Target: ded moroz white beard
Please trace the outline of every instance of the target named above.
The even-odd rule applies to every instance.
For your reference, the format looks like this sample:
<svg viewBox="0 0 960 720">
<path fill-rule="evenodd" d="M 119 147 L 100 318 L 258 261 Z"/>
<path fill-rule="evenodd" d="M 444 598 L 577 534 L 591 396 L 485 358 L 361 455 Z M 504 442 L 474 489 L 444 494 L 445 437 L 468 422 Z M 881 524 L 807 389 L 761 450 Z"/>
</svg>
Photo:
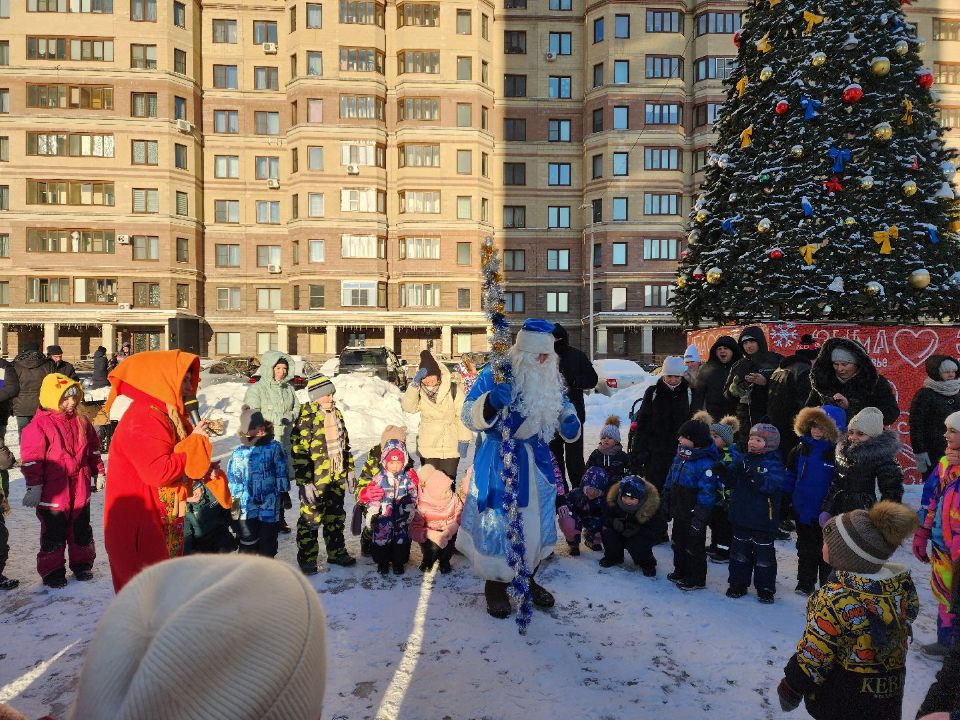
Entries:
<svg viewBox="0 0 960 720">
<path fill-rule="evenodd" d="M 514 377 L 514 398 L 520 397 L 519 411 L 523 418 L 531 422 L 543 440 L 551 441 L 559 426 L 560 415 L 564 406 L 564 382 L 559 370 L 559 357 L 554 353 L 549 353 L 546 361 L 542 364 L 538 362 L 538 355 L 523 351 L 514 346 L 508 353 Z"/>
</svg>

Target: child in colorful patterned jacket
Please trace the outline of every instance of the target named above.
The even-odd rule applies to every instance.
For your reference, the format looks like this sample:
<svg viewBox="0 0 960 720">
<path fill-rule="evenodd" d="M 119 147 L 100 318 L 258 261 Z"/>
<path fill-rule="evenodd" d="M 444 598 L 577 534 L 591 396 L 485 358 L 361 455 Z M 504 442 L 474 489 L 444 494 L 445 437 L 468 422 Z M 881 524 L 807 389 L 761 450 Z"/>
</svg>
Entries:
<svg viewBox="0 0 960 720">
<path fill-rule="evenodd" d="M 405 447 L 399 440 L 389 440 L 382 450 L 381 472 L 360 493 L 359 499 L 367 505 L 373 543 L 371 550 L 373 560 L 377 563 L 379 574 L 387 574 L 392 563 L 394 575 L 402 575 L 405 570 L 404 566 L 409 559 L 411 540 L 409 529 L 417 504 L 419 478 L 414 470 L 403 470 L 409 458 Z"/>
<path fill-rule="evenodd" d="M 569 514 L 561 514 L 560 527 L 569 546 L 571 555 L 580 555 L 579 548 L 582 533 L 584 542 L 593 550 L 598 551 L 602 550 L 602 518 L 606 508 L 605 496 L 611 484 L 606 472 L 601 467 L 589 467 L 585 473 L 579 486 L 571 491 L 566 497 L 566 507 Z"/>
</svg>

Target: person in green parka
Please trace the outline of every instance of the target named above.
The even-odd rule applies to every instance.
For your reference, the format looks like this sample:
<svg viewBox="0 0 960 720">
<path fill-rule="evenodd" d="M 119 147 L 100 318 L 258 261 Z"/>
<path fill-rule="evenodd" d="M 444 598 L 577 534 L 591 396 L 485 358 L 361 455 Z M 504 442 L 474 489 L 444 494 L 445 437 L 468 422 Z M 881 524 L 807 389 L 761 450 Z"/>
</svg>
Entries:
<svg viewBox="0 0 960 720">
<path fill-rule="evenodd" d="M 300 413 L 300 404 L 290 380 L 291 371 L 294 366 L 292 356 L 279 351 L 267 351 L 261 356 L 260 373 L 260 381 L 249 386 L 242 403 L 260 412 L 266 421 L 272 424 L 275 430 L 276 438 L 282 446 L 287 459 L 289 478 L 294 476 L 292 455 L 291 436 L 293 426 Z M 292 504 L 289 493 L 281 493 L 280 518 L 280 532 L 287 534 L 291 532 L 284 517 L 284 511 L 291 508 Z"/>
</svg>

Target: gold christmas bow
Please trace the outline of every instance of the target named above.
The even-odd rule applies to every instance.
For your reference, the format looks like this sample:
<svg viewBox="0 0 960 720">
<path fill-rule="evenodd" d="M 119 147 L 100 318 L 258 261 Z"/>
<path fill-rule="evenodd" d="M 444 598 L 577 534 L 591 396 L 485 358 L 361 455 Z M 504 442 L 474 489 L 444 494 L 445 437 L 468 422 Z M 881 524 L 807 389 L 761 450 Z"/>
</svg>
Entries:
<svg viewBox="0 0 960 720">
<path fill-rule="evenodd" d="M 770 4 L 769 2 L 771 8 L 775 6 L 781 2 L 781 0 L 770 0 Z"/>
<path fill-rule="evenodd" d="M 902 119 L 907 125 L 912 125 L 913 121 L 912 116 L 913 106 L 911 101 L 906 97 L 903 102 L 906 109 L 905 113 Z"/>
<path fill-rule="evenodd" d="M 740 133 L 741 149 L 748 147 L 751 143 L 752 139 L 751 137 L 753 132 L 753 126 L 752 124 Z"/>
<path fill-rule="evenodd" d="M 820 249 L 820 245 L 816 244 L 808 244 L 799 248 L 799 251 L 803 257 L 804 261 L 807 266 L 812 265 L 814 261 L 814 254 Z"/>
<path fill-rule="evenodd" d="M 756 47 L 759 52 L 765 53 L 771 49 L 771 45 L 768 41 L 769 35 L 769 30 L 761 40 L 756 43 Z"/>
<path fill-rule="evenodd" d="M 736 88 L 738 92 L 738 97 L 742 97 L 742 96 L 749 81 L 747 76 L 742 77 L 737 83 Z"/>
<path fill-rule="evenodd" d="M 880 245 L 880 254 L 887 255 L 892 253 L 891 240 L 898 239 L 898 229 L 895 225 L 884 231 L 879 231 L 874 233 L 874 239 L 876 243 Z"/>
<path fill-rule="evenodd" d="M 804 11 L 803 18 L 807 23 L 805 34 L 811 33 L 814 25 L 822 23 L 824 20 L 824 16 L 818 15 L 809 11 Z"/>
</svg>

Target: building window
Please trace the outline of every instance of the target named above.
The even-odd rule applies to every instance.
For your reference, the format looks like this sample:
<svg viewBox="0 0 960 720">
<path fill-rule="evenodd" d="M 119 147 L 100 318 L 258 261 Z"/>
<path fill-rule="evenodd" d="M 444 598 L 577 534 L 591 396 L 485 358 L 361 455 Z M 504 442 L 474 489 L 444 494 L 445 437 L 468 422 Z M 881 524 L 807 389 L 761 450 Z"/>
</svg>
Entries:
<svg viewBox="0 0 960 720">
<path fill-rule="evenodd" d="M 82 181 L 45 181 L 27 180 L 27 204 L 94 205 L 115 206 L 114 183 L 109 183 Z M 4 185 L 0 197 L 3 201 L 3 209 L 9 209 L 9 186 Z"/>
<path fill-rule="evenodd" d="M 0 258 L 10 258 L 10 251 L 9 234 L 5 233 L 0 235 Z"/>
<path fill-rule="evenodd" d="M 280 176 L 279 157 L 275 156 L 255 156 L 255 177 L 260 180 L 267 179 L 278 179 Z"/>
<path fill-rule="evenodd" d="M 178 49 L 174 49 L 174 72 L 183 75 L 187 75 L 187 52 Z"/>
<path fill-rule="evenodd" d="M 683 62 L 682 58 L 674 56 L 659 56 L 647 55 L 645 62 L 645 78 L 682 78 L 682 72 Z"/>
<path fill-rule="evenodd" d="M 630 38 L 630 15 L 620 14 L 615 15 L 615 38 L 621 39 L 622 38 Z"/>
<path fill-rule="evenodd" d="M 472 127 L 472 104 L 464 103 L 457 103 L 457 127 Z"/>
<path fill-rule="evenodd" d="M 0 66 L 9 66 L 10 62 L 9 49 L 9 41 L 5 40 L 0 42 Z"/>
<path fill-rule="evenodd" d="M 472 14 L 470 10 L 457 10 L 456 19 L 456 30 L 457 34 L 468 35 L 472 34 Z"/>
<path fill-rule="evenodd" d="M 159 193 L 158 189 L 133 189 L 133 200 L 132 207 L 134 213 L 159 213 Z"/>
<path fill-rule="evenodd" d="M 215 200 L 215 222 L 220 223 L 239 223 L 239 200 Z"/>
<path fill-rule="evenodd" d="M 568 32 L 550 32 L 548 40 L 549 52 L 559 55 L 572 55 L 572 34 Z"/>
<path fill-rule="evenodd" d="M 385 191 L 370 189 L 341 189 L 341 212 L 348 212 L 385 213 L 386 197 Z"/>
<path fill-rule="evenodd" d="M 311 170 L 324 170 L 323 153 L 323 146 L 308 146 L 308 168 Z M 270 176 L 279 178 L 279 167 L 277 170 L 277 175 L 272 175 Z M 279 162 L 278 157 L 277 160 Z"/>
<path fill-rule="evenodd" d="M 489 178 L 489 154 L 481 152 L 481 175 L 484 177 Z"/>
<path fill-rule="evenodd" d="M 50 155 L 80 157 L 114 157 L 115 149 L 114 135 L 93 135 L 82 133 L 41 133 L 27 132 L 27 156 L 38 156 Z"/>
<path fill-rule="evenodd" d="M 593 110 L 592 115 L 592 131 L 594 133 L 603 131 L 603 108 L 598 108 Z"/>
<path fill-rule="evenodd" d="M 645 307 L 663 307 L 668 305 L 673 296 L 673 285 L 645 285 L 644 289 L 645 295 Z"/>
<path fill-rule="evenodd" d="M 218 133 L 235 134 L 239 133 L 238 111 L 234 110 L 214 110 L 214 131 Z"/>
<path fill-rule="evenodd" d="M 549 9 L 556 11 L 570 11 L 572 8 L 572 0 L 549 0 Z"/>
<path fill-rule="evenodd" d="M 159 283 L 133 282 L 134 307 L 160 307 L 160 287 Z"/>
<path fill-rule="evenodd" d="M 440 53 L 437 51 L 401 51 L 398 55 L 398 74 L 408 74 L 412 73 L 423 74 L 435 74 L 439 73 L 439 57 Z"/>
<path fill-rule="evenodd" d="M 269 351 L 276 351 L 278 348 L 278 340 L 279 334 L 275 332 L 257 332 L 257 351 L 259 355 Z"/>
<path fill-rule="evenodd" d="M 117 280 L 112 278 L 74 278 L 74 302 L 81 303 L 113 304 L 117 302 L 116 291 Z"/>
<path fill-rule="evenodd" d="M 275 245 L 257 245 L 257 267 L 265 268 L 271 265 L 277 265 L 281 264 L 281 246 Z"/>
<path fill-rule="evenodd" d="M 683 15 L 681 12 L 660 10 L 646 10 L 646 32 L 651 33 L 683 33 Z"/>
<path fill-rule="evenodd" d="M 624 221 L 628 220 L 628 198 L 624 197 L 614 197 L 612 201 L 612 221 Z"/>
<path fill-rule="evenodd" d="M 504 0 L 504 9 L 526 9 L 527 5 L 527 0 Z"/>
<path fill-rule="evenodd" d="M 503 224 L 504 228 L 525 228 L 525 216 L 526 206 L 503 206 Z"/>
<path fill-rule="evenodd" d="M 215 244 L 215 263 L 217 267 L 240 267 L 240 244 Z"/>
<path fill-rule="evenodd" d="M 217 311 L 237 311 L 241 309 L 241 289 L 238 287 L 221 287 L 217 289 Z"/>
<path fill-rule="evenodd" d="M 43 229 L 29 228 L 27 232 L 27 252 L 87 253 L 115 253 L 115 234 L 113 230 L 102 231 L 59 229 Z"/>
<path fill-rule="evenodd" d="M 311 284 L 308 286 L 309 298 L 309 309 L 324 309 L 325 305 L 325 285 Z"/>
<path fill-rule="evenodd" d="M 727 79 L 729 78 L 736 63 L 736 57 L 707 57 L 697 60 L 695 67 L 695 81 L 700 81 L 708 79 Z"/>
<path fill-rule="evenodd" d="M 960 128 L 960 108 L 956 107 L 941 107 L 937 108 L 939 116 L 939 124 L 946 130 L 951 130 Z"/>
<path fill-rule="evenodd" d="M 546 312 L 551 313 L 564 313 L 569 311 L 569 292 L 548 292 L 546 295 Z"/>
<path fill-rule="evenodd" d="M 237 22 L 234 20 L 220 20 L 214 19 L 212 22 L 212 39 L 214 43 L 224 43 L 237 44 Z"/>
<path fill-rule="evenodd" d="M 278 42 L 277 23 L 268 21 L 254 21 L 253 25 L 254 35 L 254 44 L 260 45 L 264 43 L 272 43 L 276 44 Z"/>
<path fill-rule="evenodd" d="M 309 254 L 308 259 L 309 263 L 324 263 L 324 240 L 313 239 L 309 240 L 308 249 Z"/>
<path fill-rule="evenodd" d="M 597 154 L 592 157 L 592 179 L 603 178 L 603 154 Z"/>
<path fill-rule="evenodd" d="M 189 262 L 189 242 L 188 238 L 177 237 L 176 240 L 176 261 L 182 263 Z"/>
<path fill-rule="evenodd" d="M 679 195 L 674 194 L 644 193 L 644 215 L 675 215 L 679 214 L 680 208 Z"/>
<path fill-rule="evenodd" d="M 481 106 L 481 123 L 480 127 L 483 131 L 488 129 L 488 122 L 489 110 L 487 107 Z"/>
<path fill-rule="evenodd" d="M 401 307 L 440 307 L 440 287 L 439 283 L 402 283 L 399 287 L 399 298 Z"/>
<path fill-rule="evenodd" d="M 625 176 L 629 175 L 629 152 L 615 152 L 613 155 L 613 176 Z"/>
<path fill-rule="evenodd" d="M 707 12 L 699 15 L 695 18 L 696 26 L 696 35 L 699 36 L 707 34 L 729 34 L 737 32 L 741 27 L 741 18 L 739 12 Z"/>
<path fill-rule="evenodd" d="M 400 259 L 423 259 L 440 260 L 441 241 L 439 237 L 407 237 L 399 239 L 399 255 Z M 461 243 L 458 243 L 458 265 L 459 263 L 459 252 Z M 469 248 L 470 243 L 464 243 Z"/>
<path fill-rule="evenodd" d="M 278 68 L 274 67 L 254 67 L 254 88 L 257 90 L 278 90 L 279 86 L 278 72 Z"/>
<path fill-rule="evenodd" d="M 27 84 L 27 107 L 52 108 L 113 109 L 113 88 L 96 86 L 38 85 Z M 0 101 L 8 92 L 3 89 L 0 93 Z M 2 112 L 8 112 L 8 106 L 4 103 Z"/>
<path fill-rule="evenodd" d="M 384 54 L 374 48 L 356 48 L 340 47 L 340 71 L 373 72 L 384 74 Z M 311 73 L 307 74 L 323 74 L 321 73 Z"/>
<path fill-rule="evenodd" d="M 256 222 L 259 224 L 280 224 L 280 205 L 279 201 L 256 201 Z"/>
<path fill-rule="evenodd" d="M 613 130 L 624 130 L 629 129 L 629 108 L 624 106 L 618 106 L 613 108 Z"/>
<path fill-rule="evenodd" d="M 526 141 L 526 119 L 514 119 L 508 118 L 504 120 L 504 141 Z"/>
<path fill-rule="evenodd" d="M 645 238 L 643 242 L 643 260 L 677 260 L 679 253 L 680 241 L 675 238 L 657 239 Z"/>
<path fill-rule="evenodd" d="M 526 185 L 525 177 L 526 163 L 504 163 L 504 185 Z"/>
<path fill-rule="evenodd" d="M 112 39 L 86 39 L 66 37 L 27 37 L 27 59 L 52 61 L 70 59 L 76 61 L 114 62 L 114 43 Z"/>
<path fill-rule="evenodd" d="M 240 354 L 240 332 L 217 332 L 215 335 L 216 353 L 219 355 L 236 355 Z"/>
<path fill-rule="evenodd" d="M 341 284 L 341 305 L 346 306 L 386 307 L 386 283 L 365 281 L 343 280 Z M 384 290 L 381 292 L 381 285 Z"/>
<path fill-rule="evenodd" d="M 504 260 L 504 271 L 525 271 L 525 250 L 505 250 L 503 254 Z"/>
<path fill-rule="evenodd" d="M 147 45 L 133 44 L 130 46 L 131 54 L 131 68 L 136 69 L 157 69 L 157 45 Z"/>
<path fill-rule="evenodd" d="M 567 99 L 571 98 L 571 76 L 550 76 L 549 81 L 549 98 L 556 98 Z"/>
<path fill-rule="evenodd" d="M 594 19 L 593 28 L 593 43 L 596 44 L 604 40 L 604 20 L 603 16 L 598 18 Z"/>
<path fill-rule="evenodd" d="M 526 97 L 527 76 L 523 75 L 508 74 L 504 76 L 504 97 Z"/>
<path fill-rule="evenodd" d="M 614 60 L 614 76 L 613 80 L 614 84 L 627 84 L 630 82 L 629 75 L 629 61 L 625 60 Z"/>
<path fill-rule="evenodd" d="M 682 104 L 660 104 L 647 102 L 645 106 L 645 124 L 681 124 L 683 120 L 682 115 Z"/>
<path fill-rule="evenodd" d="M 602 198 L 596 198 L 591 201 L 592 223 L 600 223 L 603 219 L 603 207 Z"/>
<path fill-rule="evenodd" d="M 627 243 L 622 242 L 620 243 L 612 243 L 612 265 L 617 266 L 625 266 L 627 263 Z"/>
<path fill-rule="evenodd" d="M 571 165 L 568 163 L 549 163 L 548 168 L 548 185 L 554 186 L 557 185 L 570 185 L 571 181 Z"/>
<path fill-rule="evenodd" d="M 485 40 L 489 40 L 489 16 L 485 14 L 481 14 L 481 37 Z"/>
<path fill-rule="evenodd" d="M 239 178 L 239 156 L 234 156 L 216 155 L 214 159 L 215 178 L 231 178 L 235 179 Z"/>
<path fill-rule="evenodd" d="M 280 116 L 279 112 L 268 112 L 258 111 L 254 113 L 255 127 L 255 134 L 262 135 L 280 135 Z"/>
<path fill-rule="evenodd" d="M 571 142 L 571 120 L 554 120 L 550 119 L 548 125 L 548 140 L 551 142 Z"/>
<path fill-rule="evenodd" d="M 552 229 L 570 228 L 570 206 L 550 206 L 548 209 L 548 227 Z"/>
<path fill-rule="evenodd" d="M 611 311 L 627 311 L 627 287 L 613 287 L 611 290 Z M 618 351 L 622 354 L 625 350 Z"/>
<path fill-rule="evenodd" d="M 717 120 L 722 107 L 722 103 L 705 103 L 694 106 L 694 123 L 696 127 L 714 124 Z"/>
<path fill-rule="evenodd" d="M 399 167 L 440 167 L 440 145 L 403 144 L 398 147 L 398 155 Z"/>
<path fill-rule="evenodd" d="M 174 100 L 175 110 L 174 114 L 176 119 L 185 120 L 187 119 L 187 108 L 186 99 L 178 96 L 175 96 Z"/>
<path fill-rule="evenodd" d="M 504 50 L 505 54 L 526 54 L 526 31 L 512 31 L 504 31 Z"/>
<path fill-rule="evenodd" d="M 136 92 L 131 94 L 131 117 L 157 117 L 158 107 L 158 97 L 156 93 L 142 93 Z"/>
<path fill-rule="evenodd" d="M 384 4 L 362 0 L 340 0 L 340 22 L 346 24 L 361 24 L 374 25 L 384 28 Z"/>
<path fill-rule="evenodd" d="M 145 140 L 132 140 L 132 164 L 137 165 L 158 165 L 158 141 L 154 140 L 147 141 Z"/>
<path fill-rule="evenodd" d="M 340 118 L 348 118 L 384 120 L 384 102 L 382 98 L 374 96 L 352 96 L 340 95 Z"/>
<path fill-rule="evenodd" d="M 27 303 L 70 303 L 70 280 L 66 278 L 27 278 Z"/>
<path fill-rule="evenodd" d="M 9 305 L 9 281 L 2 281 L 0 284 L 0 305 Z"/>
<path fill-rule="evenodd" d="M 472 174 L 472 150 L 457 150 L 457 174 Z"/>
<path fill-rule="evenodd" d="M 238 89 L 238 77 L 236 65 L 213 65 L 214 81 L 214 87 L 224 89 Z"/>
<path fill-rule="evenodd" d="M 174 2 L 173 7 L 173 24 L 178 27 L 182 28 L 186 28 L 186 15 L 185 4 L 181 2 Z"/>
<path fill-rule="evenodd" d="M 472 263 L 472 244 L 469 242 L 457 242 L 457 264 L 463 266 L 470 266 Z"/>
<path fill-rule="evenodd" d="M 644 153 L 644 170 L 675 170 L 679 169 L 679 159 L 680 151 L 676 148 L 645 148 Z"/>
<path fill-rule="evenodd" d="M 180 216 L 189 216 L 188 203 L 188 193 L 181 191 L 176 191 L 175 200 L 175 213 Z"/>
<path fill-rule="evenodd" d="M 569 261 L 571 252 L 567 249 L 559 250 L 547 250 L 547 269 L 550 271 L 570 271 Z"/>
<path fill-rule="evenodd" d="M 955 41 L 960 39 L 960 20 L 954 19 L 935 18 L 933 21 L 933 41 Z"/>
<path fill-rule="evenodd" d="M 398 27 L 409 26 L 427 26 L 431 27 L 439 25 L 439 4 L 423 3 L 405 2 L 397 4 L 397 9 Z"/>
<path fill-rule="evenodd" d="M 322 29 L 322 5 L 318 4 L 306 3 L 306 27 L 309 29 Z"/>
<path fill-rule="evenodd" d="M 189 286 L 185 284 L 176 284 L 176 307 L 180 309 L 185 309 L 189 307 Z"/>
<path fill-rule="evenodd" d="M 523 292 L 506 292 L 504 295 L 504 312 L 510 312 L 521 313 L 525 312 L 525 300 Z"/>
<path fill-rule="evenodd" d="M 398 101 L 398 120 L 425 120 L 432 121 L 440 119 L 440 108 L 439 99 L 435 98 L 406 98 Z"/>
<path fill-rule="evenodd" d="M 472 219 L 472 197 L 466 196 L 457 196 L 457 219 L 465 220 Z"/>
<path fill-rule="evenodd" d="M 593 88 L 597 88 L 602 86 L 604 81 L 604 63 L 598 63 L 593 66 Z"/>
<path fill-rule="evenodd" d="M 467 310 L 471 309 L 471 292 L 469 288 L 457 288 L 457 310 Z M 462 333 L 458 333 L 458 350 L 461 344 L 460 340 L 464 334 Z M 469 341 L 469 334 L 466 335 Z"/>
<path fill-rule="evenodd" d="M 308 217 L 323 217 L 325 213 L 324 202 L 324 193 L 308 193 Z"/>
<path fill-rule="evenodd" d="M 708 158 L 711 151 L 709 148 L 703 148 L 694 151 L 692 155 L 692 172 L 698 172 L 704 170 L 708 164 Z"/>
<path fill-rule="evenodd" d="M 933 72 L 936 84 L 955 85 L 960 81 L 960 63 L 933 62 Z"/>
<path fill-rule="evenodd" d="M 257 288 L 257 311 L 273 311 L 281 309 L 281 290 L 278 288 Z"/>
</svg>

